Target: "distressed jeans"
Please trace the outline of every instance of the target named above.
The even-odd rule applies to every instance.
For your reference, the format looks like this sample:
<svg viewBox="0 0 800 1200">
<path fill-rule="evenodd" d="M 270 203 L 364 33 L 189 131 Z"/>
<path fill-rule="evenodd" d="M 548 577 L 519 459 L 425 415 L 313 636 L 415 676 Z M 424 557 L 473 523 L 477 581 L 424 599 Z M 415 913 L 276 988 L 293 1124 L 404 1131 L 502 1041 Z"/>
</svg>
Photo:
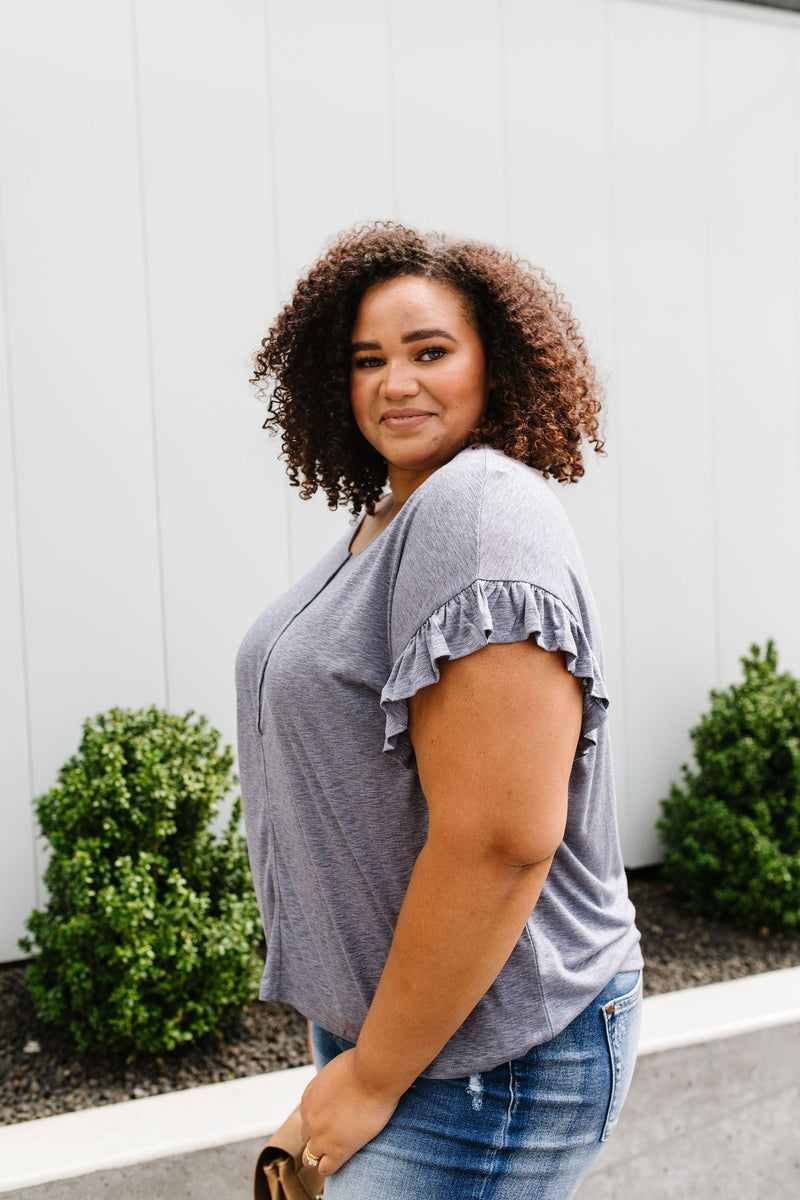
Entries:
<svg viewBox="0 0 800 1200">
<path fill-rule="evenodd" d="M 577 1018 L 555 1038 L 492 1070 L 454 1079 L 418 1078 L 401 1099 L 392 1119 L 382 1132 L 325 1181 L 325 1200 L 570 1200 L 602 1145 L 612 1132 L 629 1087 L 634 1068 L 641 1015 L 641 971 L 619 973 Z M 312 1025 L 313 1056 L 318 1069 L 352 1044 Z"/>
</svg>

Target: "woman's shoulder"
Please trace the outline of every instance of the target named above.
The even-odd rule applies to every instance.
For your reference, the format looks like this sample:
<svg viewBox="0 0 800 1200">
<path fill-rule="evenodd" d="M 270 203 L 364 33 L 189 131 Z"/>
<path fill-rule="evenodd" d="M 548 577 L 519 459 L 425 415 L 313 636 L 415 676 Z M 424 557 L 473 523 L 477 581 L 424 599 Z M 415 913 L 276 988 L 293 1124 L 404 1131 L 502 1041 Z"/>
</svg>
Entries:
<svg viewBox="0 0 800 1200">
<path fill-rule="evenodd" d="M 509 549 L 513 544 L 522 555 L 545 543 L 554 550 L 562 545 L 565 552 L 573 550 L 574 538 L 568 518 L 553 488 L 539 471 L 490 447 L 466 448 L 432 475 L 418 491 L 409 533 L 413 541 L 423 544 L 431 540 L 437 544 L 443 536 L 460 545 L 465 553 L 476 552 L 476 569 L 489 568 L 494 546 Z"/>
<path fill-rule="evenodd" d="M 545 507 L 561 508 L 552 489 L 539 470 L 519 461 L 492 447 L 481 445 L 465 448 L 448 463 L 436 471 L 419 490 L 421 506 L 427 508 L 451 500 L 461 502 L 478 499 L 482 502 L 497 506 L 503 503 L 537 503 Z"/>
<path fill-rule="evenodd" d="M 502 511 L 504 507 L 521 504 L 560 507 L 541 472 L 490 447 L 481 445 L 464 449 L 445 465 L 436 470 L 412 496 L 415 524 L 422 525 L 427 519 L 437 523 L 454 512 L 460 512 L 462 519 L 468 521 L 471 515 L 477 523 L 484 511 Z"/>
</svg>

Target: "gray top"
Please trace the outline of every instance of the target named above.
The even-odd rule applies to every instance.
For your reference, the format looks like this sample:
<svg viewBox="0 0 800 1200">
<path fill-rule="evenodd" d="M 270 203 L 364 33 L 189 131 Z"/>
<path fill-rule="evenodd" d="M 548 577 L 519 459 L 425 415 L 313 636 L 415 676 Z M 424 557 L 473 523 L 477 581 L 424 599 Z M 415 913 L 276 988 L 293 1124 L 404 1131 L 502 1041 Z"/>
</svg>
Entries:
<svg viewBox="0 0 800 1200">
<path fill-rule="evenodd" d="M 284 1000 L 329 1031 L 355 1042 L 378 982 L 414 862 L 426 838 L 427 810 L 406 728 L 408 697 L 438 678 L 437 659 L 463 657 L 488 643 L 533 639 L 546 649 L 563 651 L 567 667 L 583 685 L 583 726 L 570 780 L 567 827 L 535 910 L 495 983 L 425 1073 L 445 1079 L 491 1068 L 560 1033 L 619 970 L 639 968 L 642 962 L 618 844 L 599 625 L 585 569 L 566 515 L 540 473 L 487 448 L 464 450 L 420 485 L 386 529 L 358 555 L 348 553 L 353 531 L 347 531 L 316 566 L 259 617 L 242 642 L 237 659 L 239 762 L 251 864 L 269 948 L 260 997 Z"/>
</svg>

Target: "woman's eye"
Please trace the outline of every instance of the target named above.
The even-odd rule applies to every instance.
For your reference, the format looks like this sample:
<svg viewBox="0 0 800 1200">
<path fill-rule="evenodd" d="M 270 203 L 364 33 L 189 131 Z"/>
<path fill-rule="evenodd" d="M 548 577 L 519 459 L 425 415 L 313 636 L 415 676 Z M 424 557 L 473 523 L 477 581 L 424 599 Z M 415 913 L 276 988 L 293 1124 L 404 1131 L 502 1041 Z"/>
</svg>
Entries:
<svg viewBox="0 0 800 1200">
<path fill-rule="evenodd" d="M 382 364 L 382 360 L 378 358 L 370 356 L 365 356 L 356 358 L 354 364 L 356 368 L 364 369 L 379 366 Z"/>
<path fill-rule="evenodd" d="M 418 355 L 419 360 L 425 362 L 435 361 L 446 354 L 446 350 L 442 347 L 428 347 Z"/>
</svg>

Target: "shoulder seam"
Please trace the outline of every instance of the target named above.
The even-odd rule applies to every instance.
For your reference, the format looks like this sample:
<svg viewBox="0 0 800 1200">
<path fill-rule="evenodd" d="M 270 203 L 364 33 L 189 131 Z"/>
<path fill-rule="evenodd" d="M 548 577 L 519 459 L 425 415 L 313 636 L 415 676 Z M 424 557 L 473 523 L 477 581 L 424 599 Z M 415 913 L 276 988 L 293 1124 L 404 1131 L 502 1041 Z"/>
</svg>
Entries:
<svg viewBox="0 0 800 1200">
<path fill-rule="evenodd" d="M 477 532 L 476 560 L 475 565 L 476 577 L 479 577 L 480 571 L 482 546 L 483 520 L 483 504 L 486 486 L 487 470 L 487 453 L 484 446 L 482 450 L 483 456 L 483 469 L 479 497 Z"/>
</svg>

